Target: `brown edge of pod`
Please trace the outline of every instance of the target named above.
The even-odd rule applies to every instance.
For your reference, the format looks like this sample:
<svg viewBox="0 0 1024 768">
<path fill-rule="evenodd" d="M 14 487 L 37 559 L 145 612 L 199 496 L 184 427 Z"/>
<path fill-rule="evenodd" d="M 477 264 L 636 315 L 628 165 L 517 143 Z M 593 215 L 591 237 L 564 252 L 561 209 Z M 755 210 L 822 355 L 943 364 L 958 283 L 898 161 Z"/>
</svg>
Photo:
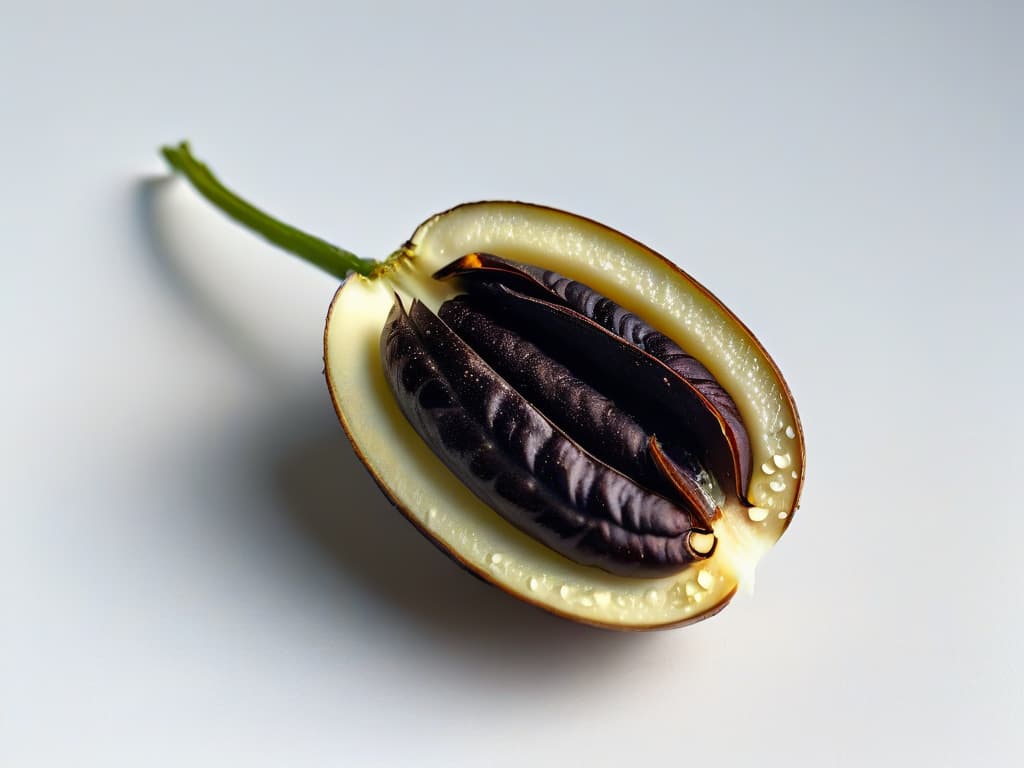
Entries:
<svg viewBox="0 0 1024 768">
<path fill-rule="evenodd" d="M 486 571 L 471 564 L 444 545 L 427 529 L 397 500 L 369 462 L 353 437 L 350 427 L 341 409 L 330 374 L 327 348 L 329 323 L 325 321 L 324 338 L 324 374 L 332 404 L 341 425 L 358 458 L 387 499 L 420 533 L 460 568 L 514 598 L 549 613 L 577 623 L 607 630 L 639 632 L 680 628 L 712 617 L 729 605 L 737 590 L 736 586 L 717 604 L 705 612 L 679 621 L 660 624 L 622 625 L 596 621 L 549 606 L 512 590 L 493 580 Z M 727 315 L 734 320 L 769 364 L 793 412 L 797 432 L 800 436 L 801 471 L 790 512 L 780 532 L 780 537 L 788 527 L 798 507 L 805 474 L 806 452 L 801 421 L 788 385 L 774 360 L 748 327 L 714 294 L 673 262 L 636 239 L 593 219 L 553 207 L 517 201 L 503 201 L 495 200 L 463 203 L 433 215 L 415 228 L 413 237 L 431 223 L 457 210 L 485 205 L 515 205 L 571 217 L 595 226 L 623 239 L 666 264 Z M 327 321 L 349 280 L 359 279 L 358 275 L 351 275 L 338 287 L 328 309 Z M 415 260 L 415 244 L 409 238 L 400 250 Z"/>
</svg>

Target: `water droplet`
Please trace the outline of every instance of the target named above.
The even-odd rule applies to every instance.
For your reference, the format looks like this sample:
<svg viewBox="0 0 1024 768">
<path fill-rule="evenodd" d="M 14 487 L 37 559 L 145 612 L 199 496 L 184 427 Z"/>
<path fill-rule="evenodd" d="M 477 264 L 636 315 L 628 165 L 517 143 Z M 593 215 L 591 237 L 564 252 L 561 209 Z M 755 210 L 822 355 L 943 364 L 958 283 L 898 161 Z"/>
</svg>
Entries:
<svg viewBox="0 0 1024 768">
<path fill-rule="evenodd" d="M 795 470 L 791 472 L 791 476 L 794 480 L 799 478 L 799 473 Z"/>
<path fill-rule="evenodd" d="M 644 595 L 644 600 L 649 604 L 653 606 L 659 605 L 663 598 L 663 597 L 656 589 L 648 589 Z"/>
<path fill-rule="evenodd" d="M 789 454 L 777 454 L 773 456 L 773 461 L 776 467 L 780 469 L 784 469 L 790 466 L 791 462 L 791 458 Z"/>
<path fill-rule="evenodd" d="M 669 589 L 668 596 L 670 605 L 675 608 L 679 608 L 683 606 L 688 602 L 688 596 L 685 594 L 684 583 L 677 583 Z"/>
<path fill-rule="evenodd" d="M 611 598 L 610 592 L 601 590 L 603 591 L 597 591 L 593 593 L 593 599 L 597 606 L 602 607 L 609 605 Z"/>
<path fill-rule="evenodd" d="M 495 565 L 500 564 L 503 560 L 503 555 L 497 552 L 490 554 L 489 559 L 490 563 Z"/>
<path fill-rule="evenodd" d="M 699 592 L 693 596 L 693 600 L 698 603 L 701 602 L 704 597 L 704 593 Z"/>
<path fill-rule="evenodd" d="M 584 607 L 594 607 L 594 601 L 592 597 L 588 595 L 585 595 L 579 599 L 579 604 Z"/>
<path fill-rule="evenodd" d="M 428 509 L 427 516 L 427 520 L 429 526 L 436 522 L 438 512 L 436 508 L 432 507 Z"/>
<path fill-rule="evenodd" d="M 564 600 L 568 600 L 572 593 L 572 589 L 567 585 L 562 585 L 559 590 L 560 597 Z"/>
<path fill-rule="evenodd" d="M 768 517 L 768 510 L 765 508 L 756 506 L 752 506 L 747 511 L 749 519 L 754 522 L 762 522 Z"/>
<path fill-rule="evenodd" d="M 535 577 L 530 577 L 527 583 L 529 590 L 534 592 L 538 590 L 539 586 L 539 580 Z"/>
<path fill-rule="evenodd" d="M 787 437 L 791 439 L 795 438 L 796 433 L 792 425 L 786 427 L 785 433 Z"/>
<path fill-rule="evenodd" d="M 710 571 L 706 569 L 701 569 L 698 574 L 697 578 L 697 582 L 700 587 L 706 590 L 710 589 L 713 584 L 713 577 Z"/>
<path fill-rule="evenodd" d="M 769 486 L 772 491 L 779 492 L 785 490 L 786 486 L 785 481 L 777 479 L 770 482 Z"/>
<path fill-rule="evenodd" d="M 624 595 L 617 595 L 615 598 L 615 602 L 618 607 L 624 608 L 628 606 L 628 601 Z"/>
<path fill-rule="evenodd" d="M 783 520 L 787 518 L 789 514 L 785 511 L 780 511 L 778 514 L 778 519 Z"/>
<path fill-rule="evenodd" d="M 692 597 L 697 594 L 698 590 L 696 583 L 692 581 L 688 581 L 685 585 L 685 592 L 687 596 Z"/>
<path fill-rule="evenodd" d="M 768 475 L 771 475 L 775 473 L 775 468 L 773 465 L 766 462 L 761 465 L 761 468 L 764 473 Z"/>
</svg>

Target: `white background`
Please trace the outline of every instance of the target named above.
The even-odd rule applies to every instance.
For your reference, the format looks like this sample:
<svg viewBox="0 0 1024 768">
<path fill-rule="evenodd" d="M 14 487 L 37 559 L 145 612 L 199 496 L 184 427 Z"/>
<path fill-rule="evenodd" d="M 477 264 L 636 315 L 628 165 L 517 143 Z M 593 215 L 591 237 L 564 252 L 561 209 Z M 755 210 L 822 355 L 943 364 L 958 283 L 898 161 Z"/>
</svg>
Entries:
<svg viewBox="0 0 1024 768">
<path fill-rule="evenodd" d="M 4 349 L 0 395 L 0 763 L 6 766 L 465 765 L 716 766 L 1019 765 L 1024 753 L 1021 387 L 1024 171 L 1020 3 L 629 3 L 612 12 L 592 3 L 160 3 L 5 3 L 0 22 L 0 322 Z M 522 605 L 458 571 L 390 508 L 356 460 L 336 422 L 321 375 L 321 325 L 336 282 L 228 224 L 179 181 L 166 182 L 156 146 L 186 137 L 228 182 L 274 213 L 372 259 L 388 255 L 424 217 L 464 200 L 512 197 L 563 207 L 609 223 L 667 254 L 711 288 L 753 328 L 787 375 L 805 423 L 809 466 L 801 513 L 758 572 L 758 593 L 695 628 L 637 636 L 581 628 Z"/>
</svg>

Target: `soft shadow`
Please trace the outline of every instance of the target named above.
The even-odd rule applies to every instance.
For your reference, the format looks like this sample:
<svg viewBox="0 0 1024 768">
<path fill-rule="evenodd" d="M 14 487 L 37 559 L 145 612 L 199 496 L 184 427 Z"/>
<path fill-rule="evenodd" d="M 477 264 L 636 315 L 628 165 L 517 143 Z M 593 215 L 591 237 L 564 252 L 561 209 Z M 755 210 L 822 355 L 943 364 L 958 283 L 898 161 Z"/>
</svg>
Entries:
<svg viewBox="0 0 1024 768">
<path fill-rule="evenodd" d="M 185 215 L 171 200 L 171 193 L 181 181 L 172 175 L 141 178 L 135 184 L 133 199 L 136 224 L 143 244 L 149 251 L 148 263 L 156 270 L 158 279 L 168 288 L 190 321 L 198 323 L 224 346 L 225 350 L 240 360 L 256 374 L 267 380 L 274 380 L 280 377 L 280 365 L 267 354 L 266 348 L 252 330 L 239 323 L 203 286 L 202 281 L 189 266 L 204 259 L 188 258 L 175 245 L 174 231 L 184 223 Z M 206 256 L 210 259 L 224 258 L 212 243 Z"/>
<path fill-rule="evenodd" d="M 388 621 L 386 631 L 411 630 L 418 641 L 458 660 L 498 665 L 517 674 L 543 674 L 558 665 L 561 678 L 589 672 L 604 656 L 636 651 L 651 639 L 577 625 L 516 600 L 492 586 L 470 576 L 442 554 L 391 506 L 355 455 L 334 416 L 326 392 L 304 393 L 293 389 L 281 397 L 282 410 L 247 428 L 249 452 L 244 456 L 242 471 L 274 495 L 273 505 L 300 536 L 311 541 L 326 560 L 345 575 L 345 590 L 355 584 L 383 608 L 365 619 L 370 622 Z M 193 317 L 224 343 L 229 352 L 273 379 L 274 367 L 250 332 L 236 324 L 182 267 L 188 260 L 175 250 L 164 205 L 173 178 L 145 178 L 136 185 L 135 212 L 145 245 L 149 250 L 158 275 Z"/>
<path fill-rule="evenodd" d="M 412 623 L 418 641 L 460 656 L 482 656 L 515 668 L 536 663 L 539 647 L 550 657 L 576 658 L 590 666 L 603 654 L 635 646 L 639 638 L 574 624 L 510 597 L 502 591 L 470 575 L 429 543 L 385 498 L 355 454 L 340 428 L 309 435 L 275 458 L 272 468 L 275 487 L 281 498 L 280 512 L 302 533 L 316 543 L 318 550 L 349 578 L 391 608 L 391 620 Z"/>
</svg>

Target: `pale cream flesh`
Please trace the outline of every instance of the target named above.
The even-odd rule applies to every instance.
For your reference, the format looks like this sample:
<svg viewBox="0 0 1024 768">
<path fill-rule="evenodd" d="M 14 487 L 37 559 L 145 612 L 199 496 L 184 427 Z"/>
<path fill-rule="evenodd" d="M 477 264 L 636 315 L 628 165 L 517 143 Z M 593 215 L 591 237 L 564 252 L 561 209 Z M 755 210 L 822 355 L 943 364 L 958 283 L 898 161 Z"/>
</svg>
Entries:
<svg viewBox="0 0 1024 768">
<path fill-rule="evenodd" d="M 741 586 L 751 586 L 755 564 L 784 531 L 795 509 L 803 476 L 804 450 L 799 422 L 787 389 L 773 362 L 747 329 L 706 290 L 644 246 L 597 223 L 559 211 L 520 203 L 479 203 L 462 206 L 432 218 L 419 227 L 404 250 L 370 278 L 353 276 L 342 285 L 330 309 L 325 339 L 327 379 L 343 424 L 367 465 L 402 511 L 421 529 L 466 566 L 507 591 L 551 611 L 584 622 L 635 630 L 684 623 L 714 613 Z M 653 580 L 624 578 L 573 563 L 520 533 L 464 487 L 429 449 L 403 417 L 384 378 L 379 349 L 380 334 L 397 292 L 407 302 L 415 296 L 435 310 L 458 289 L 430 278 L 435 271 L 463 255 L 480 251 L 547 268 L 587 284 L 664 331 L 708 367 L 737 403 L 753 444 L 754 470 L 747 496 L 753 507 L 729 503 L 714 528 L 718 542 L 712 557 L 671 577 Z"/>
</svg>

